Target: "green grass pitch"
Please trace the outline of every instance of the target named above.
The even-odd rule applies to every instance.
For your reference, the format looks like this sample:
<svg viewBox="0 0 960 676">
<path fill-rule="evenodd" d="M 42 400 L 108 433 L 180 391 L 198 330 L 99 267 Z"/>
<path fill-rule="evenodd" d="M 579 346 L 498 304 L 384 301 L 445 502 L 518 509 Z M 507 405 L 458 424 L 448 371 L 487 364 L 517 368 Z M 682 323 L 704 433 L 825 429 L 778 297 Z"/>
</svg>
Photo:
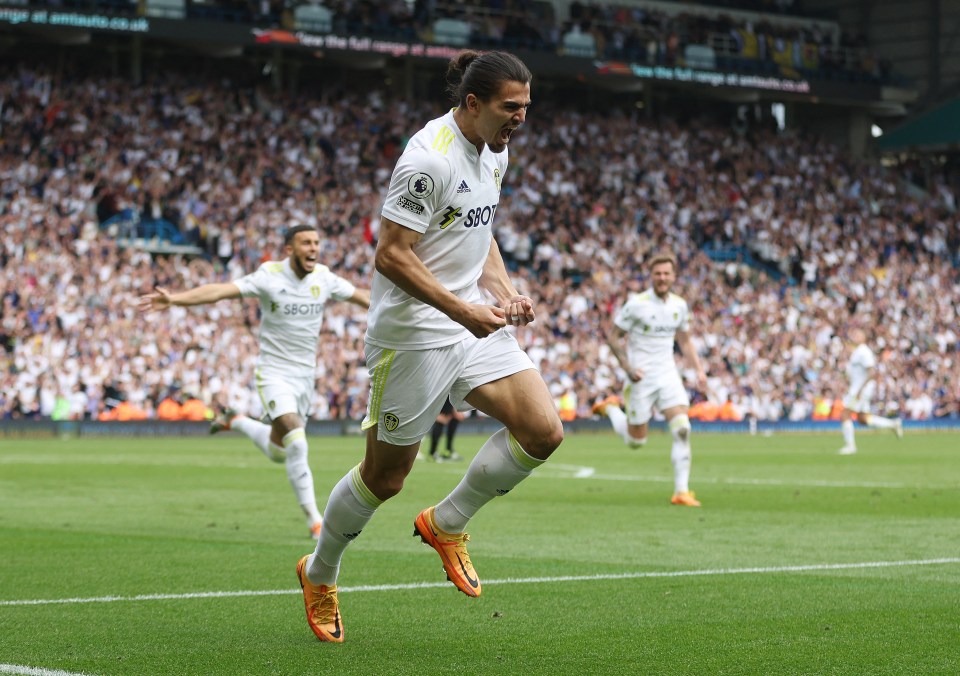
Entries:
<svg viewBox="0 0 960 676">
<path fill-rule="evenodd" d="M 386 503 L 345 556 L 340 581 L 345 644 L 317 643 L 306 623 L 294 564 L 313 547 L 281 466 L 269 463 L 246 439 L 232 433 L 208 438 L 0 440 L 0 673 L 192 674 L 960 674 L 960 434 L 909 434 L 899 443 L 892 435 L 859 433 L 860 454 L 841 458 L 839 431 L 835 434 L 751 436 L 695 434 L 692 484 L 704 507 L 673 508 L 668 436 L 655 433 L 646 448 L 632 452 L 611 434 L 571 434 L 550 462 L 508 495 L 490 502 L 470 524 L 472 558 L 484 584 L 482 598 L 469 600 L 446 581 L 436 554 L 410 535 L 417 511 L 443 497 L 460 480 L 466 464 L 417 463 L 401 495 Z M 310 454 L 321 507 L 332 485 L 362 457 L 360 438 L 310 437 Z M 462 435 L 457 450 L 470 457 L 483 439 Z"/>
</svg>

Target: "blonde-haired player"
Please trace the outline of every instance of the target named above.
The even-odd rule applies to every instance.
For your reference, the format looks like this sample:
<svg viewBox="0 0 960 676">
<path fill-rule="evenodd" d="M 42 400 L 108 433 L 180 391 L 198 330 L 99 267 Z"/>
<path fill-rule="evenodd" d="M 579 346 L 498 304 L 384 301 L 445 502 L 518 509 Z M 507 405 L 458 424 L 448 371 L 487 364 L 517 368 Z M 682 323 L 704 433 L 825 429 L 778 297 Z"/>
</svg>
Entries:
<svg viewBox="0 0 960 676">
<path fill-rule="evenodd" d="M 900 438 L 903 434 L 901 418 L 892 419 L 870 413 L 870 404 L 876 389 L 875 374 L 877 363 L 875 355 L 868 345 L 865 331 L 859 328 L 852 328 L 848 333 L 848 338 L 855 347 L 846 365 L 846 375 L 849 381 L 849 388 L 843 399 L 844 407 L 841 416 L 841 428 L 844 445 L 838 452 L 842 455 L 851 455 L 857 452 L 853 417 L 855 413 L 859 422 L 869 427 L 892 430 Z"/>
<path fill-rule="evenodd" d="M 629 380 L 624 392 L 626 411 L 621 410 L 617 397 L 610 397 L 594 405 L 593 413 L 609 417 L 615 430 L 629 447 L 638 448 L 646 443 L 649 421 L 655 408 L 661 411 L 667 421 L 672 437 L 671 459 L 674 471 L 674 493 L 670 502 L 675 505 L 699 507 L 700 503 L 689 489 L 691 459 L 689 401 L 673 356 L 674 341 L 696 371 L 698 387 L 706 388 L 706 374 L 700 362 L 689 331 L 689 309 L 685 300 L 671 291 L 676 279 L 677 262 L 674 254 L 667 252 L 654 255 L 649 262 L 652 288 L 642 293 L 631 295 L 613 318 L 614 327 L 607 342 Z"/>
</svg>

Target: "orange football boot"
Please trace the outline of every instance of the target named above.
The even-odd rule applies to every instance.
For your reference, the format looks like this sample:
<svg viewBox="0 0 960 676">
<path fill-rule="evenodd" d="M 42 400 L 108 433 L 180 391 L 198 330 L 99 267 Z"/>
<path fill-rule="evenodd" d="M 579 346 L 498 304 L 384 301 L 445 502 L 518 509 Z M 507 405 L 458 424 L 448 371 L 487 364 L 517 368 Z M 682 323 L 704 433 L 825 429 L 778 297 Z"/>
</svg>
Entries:
<svg viewBox="0 0 960 676">
<path fill-rule="evenodd" d="M 302 556 L 297 565 L 297 574 L 303 593 L 307 619 L 310 628 L 320 641 L 342 643 L 344 639 L 344 632 L 343 625 L 339 610 L 336 585 L 315 585 L 310 582 L 306 574 L 305 568 L 310 555 Z"/>
<path fill-rule="evenodd" d="M 434 520 L 434 506 L 422 511 L 415 520 L 414 536 L 420 536 L 421 540 L 435 549 L 440 556 L 443 566 L 448 578 L 460 591 L 471 597 L 478 597 L 481 593 L 481 585 L 466 548 L 469 537 L 466 533 L 454 534 L 448 534 L 438 528 Z"/>
</svg>

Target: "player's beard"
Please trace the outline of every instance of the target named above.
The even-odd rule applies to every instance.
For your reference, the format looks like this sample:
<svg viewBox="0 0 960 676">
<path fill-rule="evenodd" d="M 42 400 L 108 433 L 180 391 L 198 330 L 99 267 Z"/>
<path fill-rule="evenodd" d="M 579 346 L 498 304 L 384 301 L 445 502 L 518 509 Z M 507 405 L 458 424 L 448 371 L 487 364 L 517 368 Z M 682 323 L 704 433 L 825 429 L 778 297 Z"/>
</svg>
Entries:
<svg viewBox="0 0 960 676">
<path fill-rule="evenodd" d="M 308 270 L 305 264 L 305 261 L 299 257 L 293 255 L 292 260 L 292 268 L 296 275 L 301 278 L 309 274 L 310 270 Z"/>
</svg>

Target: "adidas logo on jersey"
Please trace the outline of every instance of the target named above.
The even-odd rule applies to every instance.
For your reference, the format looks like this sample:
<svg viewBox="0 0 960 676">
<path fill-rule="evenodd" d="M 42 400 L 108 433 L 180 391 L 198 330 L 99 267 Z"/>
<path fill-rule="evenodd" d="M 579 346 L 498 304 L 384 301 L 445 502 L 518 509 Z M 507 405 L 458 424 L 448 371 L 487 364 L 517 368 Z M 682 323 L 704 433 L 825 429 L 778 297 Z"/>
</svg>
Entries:
<svg viewBox="0 0 960 676">
<path fill-rule="evenodd" d="M 467 184 L 465 180 L 462 180 L 458 188 L 457 189 L 457 193 L 460 194 L 471 192 L 471 191 Z"/>
</svg>

